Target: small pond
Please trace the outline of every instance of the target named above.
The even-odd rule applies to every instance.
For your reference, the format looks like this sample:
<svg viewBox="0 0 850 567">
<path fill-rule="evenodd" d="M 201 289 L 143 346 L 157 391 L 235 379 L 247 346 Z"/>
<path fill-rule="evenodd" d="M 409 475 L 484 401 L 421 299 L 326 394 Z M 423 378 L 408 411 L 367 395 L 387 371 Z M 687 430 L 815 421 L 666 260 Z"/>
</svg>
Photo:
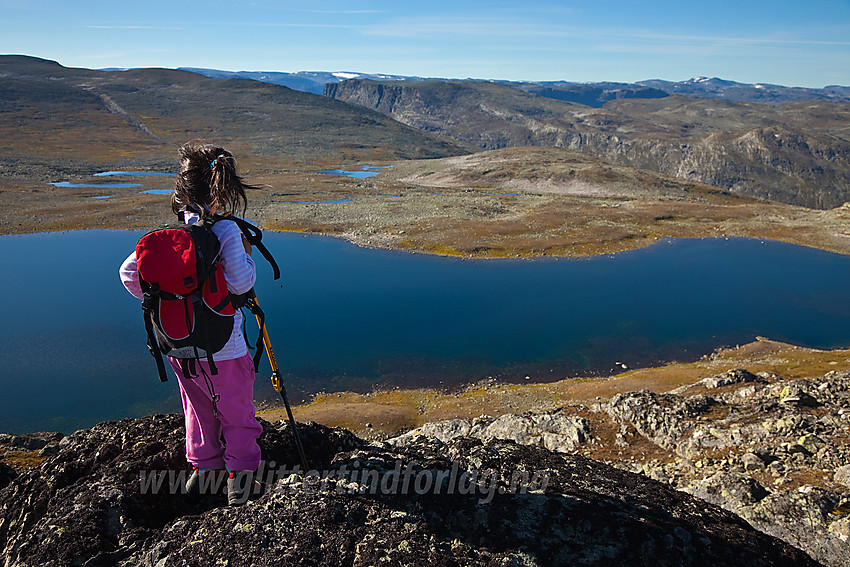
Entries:
<svg viewBox="0 0 850 567">
<path fill-rule="evenodd" d="M 61 188 L 85 188 L 108 189 L 126 189 L 142 187 L 142 183 L 130 183 L 126 182 L 112 183 L 74 183 L 63 181 L 61 182 L 53 182 L 47 184 Z M 136 171 L 105 171 L 92 174 L 93 177 L 125 176 L 158 177 L 175 177 L 176 173 L 162 172 Z M 168 194 L 172 193 L 172 189 L 150 189 L 140 191 L 140 193 L 151 194 Z M 88 198 L 101 200 L 110 198 L 114 195 L 96 195 Z"/>
<path fill-rule="evenodd" d="M 316 172 L 318 173 L 332 175 L 339 175 L 354 178 L 369 178 L 378 176 L 380 174 L 380 170 L 392 168 L 394 166 L 376 166 L 364 165 L 357 171 L 348 171 L 340 169 L 321 170 Z"/>
</svg>

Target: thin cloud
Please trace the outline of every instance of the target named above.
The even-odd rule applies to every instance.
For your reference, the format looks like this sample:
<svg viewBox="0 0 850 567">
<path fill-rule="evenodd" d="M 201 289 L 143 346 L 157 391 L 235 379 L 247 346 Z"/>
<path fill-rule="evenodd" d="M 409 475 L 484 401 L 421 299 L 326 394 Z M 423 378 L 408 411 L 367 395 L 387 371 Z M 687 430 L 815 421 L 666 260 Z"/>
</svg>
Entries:
<svg viewBox="0 0 850 567">
<path fill-rule="evenodd" d="M 384 10 L 315 10 L 301 9 L 296 11 L 309 13 L 330 14 L 369 14 L 388 13 Z"/>
<path fill-rule="evenodd" d="M 347 24 L 321 24 L 303 23 L 281 22 L 217 22 L 221 25 L 232 26 L 255 27 L 270 27 L 293 28 L 322 28 L 345 29 L 354 29 L 362 26 Z M 208 25 L 215 25 L 215 22 Z"/>
<path fill-rule="evenodd" d="M 823 39 L 810 39 L 818 30 L 811 30 L 804 35 L 798 30 L 774 30 L 770 37 L 756 35 L 747 37 L 715 35 L 695 35 L 691 32 L 685 33 L 675 30 L 656 30 L 643 28 L 555 25 L 509 17 L 471 18 L 411 18 L 403 17 L 375 24 L 358 26 L 365 34 L 377 36 L 398 37 L 473 35 L 492 37 L 565 38 L 588 39 L 609 38 L 632 39 L 674 43 L 705 42 L 737 44 L 800 45 L 824 45 L 841 46 L 850 45 L 850 41 Z M 784 32 L 788 37 L 778 36 Z"/>
<path fill-rule="evenodd" d="M 723 45 L 741 45 L 792 46 L 809 45 L 816 46 L 820 45 L 833 46 L 850 46 L 850 41 L 834 41 L 767 37 L 705 36 L 699 36 L 670 33 L 660 33 L 652 31 L 641 31 L 636 30 L 632 31 L 613 32 L 609 35 L 665 43 L 687 44 L 692 43 Z"/>
<path fill-rule="evenodd" d="M 747 36 L 699 35 L 681 33 L 677 30 L 658 30 L 635 28 L 618 28 L 575 26 L 539 25 L 528 22 L 509 21 L 503 18 L 446 20 L 433 18 L 425 19 L 399 18 L 385 24 L 378 25 L 358 26 L 364 35 L 394 39 L 408 39 L 428 37 L 476 39 L 497 37 L 514 41 L 490 47 L 497 50 L 517 50 L 532 51 L 539 50 L 541 41 L 547 41 L 546 51 L 560 51 L 579 42 L 583 49 L 594 48 L 604 51 L 626 52 L 633 50 L 651 51 L 669 49 L 674 45 L 676 49 L 701 48 L 718 49 L 743 48 L 783 49 L 850 46 L 850 41 L 829 38 L 815 39 L 811 30 L 803 36 L 797 31 L 775 31 L 769 36 L 760 35 Z M 570 45 L 557 45 L 558 40 L 569 42 Z"/>
<path fill-rule="evenodd" d="M 121 29 L 126 30 L 130 29 L 151 30 L 181 30 L 186 29 L 181 27 L 173 27 L 151 26 L 125 25 L 87 25 L 86 28 L 99 29 Z"/>
</svg>

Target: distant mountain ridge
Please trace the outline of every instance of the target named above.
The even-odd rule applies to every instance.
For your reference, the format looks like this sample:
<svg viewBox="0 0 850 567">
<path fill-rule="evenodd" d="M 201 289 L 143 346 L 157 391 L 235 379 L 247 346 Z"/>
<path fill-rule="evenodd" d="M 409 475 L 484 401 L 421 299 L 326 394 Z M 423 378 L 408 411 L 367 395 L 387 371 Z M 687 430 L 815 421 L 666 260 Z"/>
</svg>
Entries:
<svg viewBox="0 0 850 567">
<path fill-rule="evenodd" d="M 53 61 L 25 56 L 0 56 L 0 161 L 6 177 L 50 181 L 77 171 L 91 171 L 94 163 L 115 164 L 129 156 L 146 157 L 151 165 L 171 162 L 173 145 L 195 136 L 237 141 L 252 155 L 286 155 L 298 163 L 316 163 L 318 158 L 355 161 L 445 157 L 479 150 L 523 146 L 555 146 L 595 155 L 618 165 L 641 168 L 789 204 L 829 210 L 850 200 L 850 102 L 827 100 L 763 104 L 729 100 L 743 89 L 739 83 L 701 77 L 677 84 L 682 89 L 728 94 L 727 98 L 700 98 L 684 94 L 664 95 L 665 91 L 650 84 L 636 87 L 621 82 L 592 86 L 563 83 L 525 84 L 470 80 L 372 80 L 352 78 L 356 73 L 301 73 L 301 81 L 337 81 L 325 84 L 324 97 L 301 91 L 259 80 L 236 77 L 221 81 L 193 72 L 170 69 L 142 69 L 115 71 L 66 68 Z M 820 95 L 841 97 L 847 86 L 819 89 Z M 771 85 L 753 85 L 753 89 L 771 94 Z M 542 89 L 552 97 L 535 94 L 531 89 Z M 807 89 L 797 89 L 797 96 L 807 96 Z M 580 102 L 569 100 L 572 95 L 585 98 Z"/>
<path fill-rule="evenodd" d="M 850 136 L 846 130 L 850 114 L 849 102 L 811 101 L 771 105 L 678 95 L 660 97 L 645 92 L 651 98 L 617 97 L 597 106 L 537 95 L 505 83 L 462 81 L 374 81 L 354 79 L 326 85 L 325 95 L 372 109 L 433 135 L 445 136 L 474 149 L 496 149 L 515 146 L 554 146 L 580 151 L 606 159 L 616 164 L 650 170 L 788 204 L 824 209 L 834 208 L 850 200 Z M 604 94 L 604 90 L 588 94 L 597 98 Z M 694 85 L 716 83 L 695 81 Z"/>
<path fill-rule="evenodd" d="M 659 80 L 652 80 L 640 81 L 638 85 L 659 89 L 672 94 L 681 94 L 701 98 L 719 98 L 741 102 L 753 102 L 767 104 L 776 104 L 799 101 L 812 101 L 819 100 L 837 102 L 850 102 L 850 86 L 831 85 L 820 88 L 793 87 L 764 83 L 748 84 L 725 80 L 718 78 L 696 77 L 686 81 L 674 82 Z"/>
<path fill-rule="evenodd" d="M 292 89 L 322 95 L 326 84 L 338 83 L 344 80 L 353 79 L 388 80 L 420 80 L 419 77 L 382 74 L 375 74 L 346 72 L 302 71 L 293 73 L 283 72 L 241 71 L 235 72 L 204 68 L 180 67 L 179 70 L 197 73 L 211 78 L 222 79 L 243 78 L 285 86 Z"/>
<path fill-rule="evenodd" d="M 718 98 L 741 102 L 755 102 L 765 104 L 778 104 L 797 101 L 819 101 L 850 102 L 850 86 L 831 85 L 821 88 L 792 87 L 763 83 L 748 84 L 718 78 L 696 77 L 678 82 L 655 79 L 640 81 L 634 83 L 616 82 L 524 81 L 503 81 L 480 79 L 425 78 L 413 76 L 351 72 L 304 71 L 295 72 L 229 71 L 203 68 L 181 67 L 179 69 L 219 79 L 244 78 L 286 86 L 293 89 L 322 95 L 326 84 L 336 84 L 349 79 L 384 81 L 448 81 L 497 82 L 545 97 L 599 107 L 611 100 L 622 98 L 657 98 L 677 94 L 699 98 Z"/>
<path fill-rule="evenodd" d="M 324 97 L 258 81 L 237 78 L 222 82 L 198 74 L 171 69 L 142 69 L 107 71 L 64 67 L 56 62 L 27 56 L 0 56 L 0 163 L 6 176 L 29 179 L 35 177 L 48 181 L 94 168 L 94 163 L 115 164 L 129 157 L 150 159 L 151 167 L 173 163 L 173 148 L 193 137 L 212 138 L 241 150 L 242 155 L 285 156 L 295 162 L 316 163 L 317 159 L 354 160 L 404 159 L 456 155 L 464 151 L 452 144 L 434 139 L 378 113 Z"/>
<path fill-rule="evenodd" d="M 551 82 L 505 83 L 528 92 L 560 100 L 575 102 L 598 108 L 611 100 L 626 98 L 646 99 L 651 98 L 660 98 L 677 94 L 702 99 L 720 99 L 738 102 L 746 102 L 775 105 L 792 102 L 813 101 L 850 102 L 850 87 L 832 85 L 820 89 L 799 87 L 791 87 L 762 83 L 750 84 L 731 81 L 718 78 L 696 77 L 685 81 L 675 82 L 660 80 L 648 80 L 635 83 L 617 83 L 611 82 L 589 83 Z"/>
</svg>

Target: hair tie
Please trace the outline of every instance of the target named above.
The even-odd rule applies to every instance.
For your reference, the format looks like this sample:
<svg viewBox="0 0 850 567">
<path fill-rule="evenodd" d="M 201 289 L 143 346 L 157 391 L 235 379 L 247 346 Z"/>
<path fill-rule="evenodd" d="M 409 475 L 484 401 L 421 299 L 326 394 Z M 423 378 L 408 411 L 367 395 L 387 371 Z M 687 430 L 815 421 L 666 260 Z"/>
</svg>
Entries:
<svg viewBox="0 0 850 567">
<path fill-rule="evenodd" d="M 226 154 L 220 154 L 213 160 L 212 161 L 210 165 L 211 170 L 215 168 L 216 163 L 219 158 L 227 157 Z"/>
</svg>

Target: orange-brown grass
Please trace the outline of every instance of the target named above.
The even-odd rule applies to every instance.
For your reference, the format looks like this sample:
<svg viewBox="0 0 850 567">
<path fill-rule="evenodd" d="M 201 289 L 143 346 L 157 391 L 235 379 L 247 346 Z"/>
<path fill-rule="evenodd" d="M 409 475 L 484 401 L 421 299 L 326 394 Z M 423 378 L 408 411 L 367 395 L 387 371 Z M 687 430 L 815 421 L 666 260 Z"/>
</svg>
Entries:
<svg viewBox="0 0 850 567">
<path fill-rule="evenodd" d="M 313 402 L 293 408 L 298 419 L 315 421 L 331 426 L 345 426 L 362 433 L 388 435 L 431 421 L 533 411 L 548 411 L 566 406 L 576 406 L 610 398 L 615 394 L 643 390 L 665 392 L 735 368 L 746 368 L 752 372 L 773 372 L 785 379 L 820 377 L 828 371 L 850 367 L 850 350 L 819 350 L 799 347 L 766 339 L 760 339 L 749 344 L 722 350 L 691 363 L 671 363 L 660 367 L 631 370 L 615 376 L 596 378 L 568 378 L 554 383 L 510 384 L 477 384 L 457 393 L 429 389 L 415 390 L 398 390 L 365 394 L 347 393 L 318 396 Z M 283 413 L 279 410 L 268 410 L 260 413 L 265 419 L 282 419 Z M 367 422 L 373 425 L 369 430 L 365 426 Z M 385 413 L 378 411 L 383 405 Z"/>
</svg>

